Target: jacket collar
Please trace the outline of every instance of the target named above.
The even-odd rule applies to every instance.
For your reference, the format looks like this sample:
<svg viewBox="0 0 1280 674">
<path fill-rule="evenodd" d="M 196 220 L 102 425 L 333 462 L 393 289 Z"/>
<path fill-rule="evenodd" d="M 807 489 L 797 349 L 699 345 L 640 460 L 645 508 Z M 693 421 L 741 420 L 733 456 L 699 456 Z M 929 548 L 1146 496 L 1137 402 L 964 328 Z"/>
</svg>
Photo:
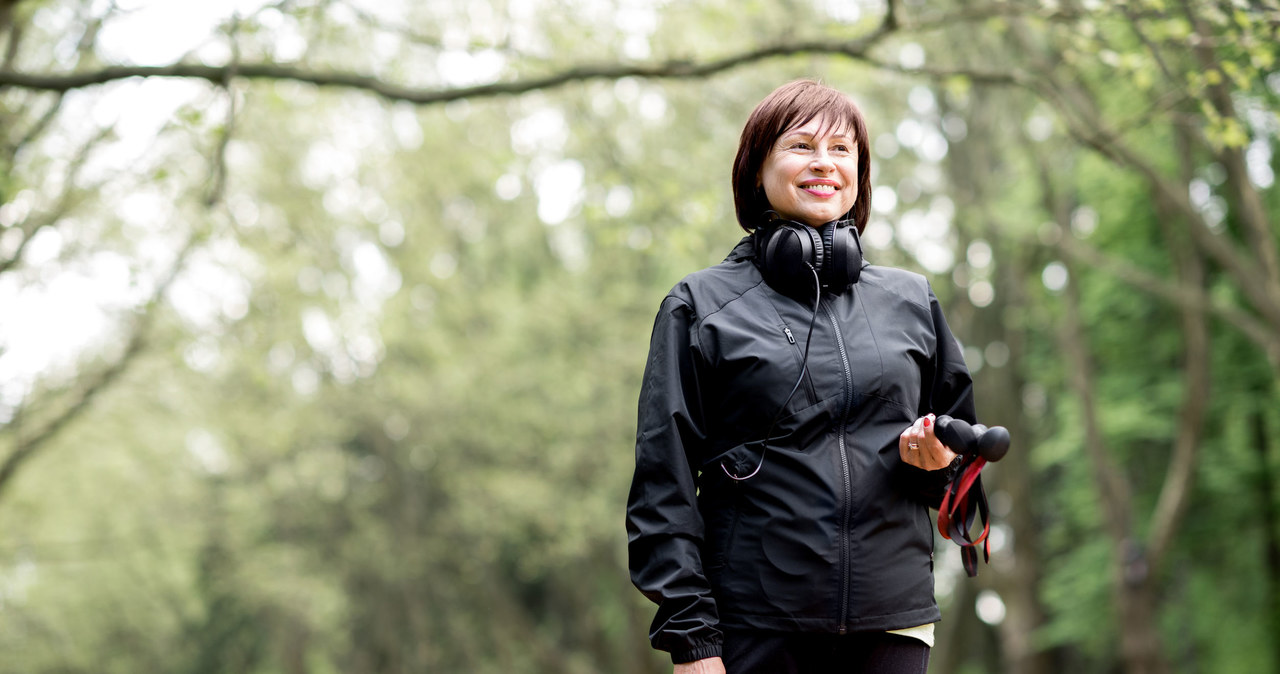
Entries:
<svg viewBox="0 0 1280 674">
<path fill-rule="evenodd" d="M 725 259 L 725 262 L 733 262 L 745 259 L 754 259 L 755 255 L 754 237 L 750 234 L 743 237 L 731 251 Z"/>
</svg>

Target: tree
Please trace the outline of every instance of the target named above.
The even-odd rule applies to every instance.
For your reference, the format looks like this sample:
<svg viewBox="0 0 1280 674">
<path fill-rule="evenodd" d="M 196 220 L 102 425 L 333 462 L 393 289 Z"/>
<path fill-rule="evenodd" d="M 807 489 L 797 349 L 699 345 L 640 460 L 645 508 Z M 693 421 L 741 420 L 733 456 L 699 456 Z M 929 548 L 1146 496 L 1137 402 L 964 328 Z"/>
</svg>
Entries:
<svg viewBox="0 0 1280 674">
<path fill-rule="evenodd" d="M 0 298 L 34 292 L 94 264 L 124 264 L 128 299 L 106 308 L 113 329 L 86 347 L 79 365 L 0 385 L 0 555 L 13 557 L 0 583 L 8 634 L 32 636 L 14 671 L 190 670 L 341 671 L 661 671 L 643 639 L 648 610 L 622 578 L 619 517 L 639 370 L 655 301 L 681 274 L 720 258 L 737 237 L 724 184 L 742 115 L 780 80 L 815 74 L 855 93 L 872 119 L 877 144 L 876 219 L 866 238 L 871 259 L 930 273 L 977 370 L 985 414 L 1015 430 L 1015 454 L 989 473 L 994 497 L 1015 503 L 997 522 L 1013 538 L 990 572 L 953 595 L 947 618 L 980 641 L 994 635 L 968 616 L 976 589 L 998 591 L 1009 611 L 999 629 L 1000 655 L 953 650 L 956 666 L 999 659 L 1008 671 L 1160 670 L 1178 648 L 1199 648 L 1207 662 L 1257 665 L 1275 657 L 1217 634 L 1167 599 L 1190 595 L 1207 616 L 1227 598 L 1243 603 L 1241 635 L 1261 612 L 1244 587 L 1276 579 L 1276 563 L 1208 551 L 1193 534 L 1223 524 L 1241 532 L 1240 550 L 1277 550 L 1275 525 L 1257 526 L 1222 496 L 1241 481 L 1257 485 L 1255 504 L 1275 516 L 1268 443 L 1280 329 L 1273 176 L 1272 4 L 887 3 L 876 13 L 801 3 L 548 6 L 526 16 L 516 3 L 432 3 L 397 14 L 338 2 L 274 2 L 225 19 L 195 50 L 134 64 L 109 50 L 132 14 L 112 3 L 0 2 L 5 57 L 0 68 Z M 74 598 L 57 593 L 47 530 L 106 540 L 75 549 L 107 559 L 145 549 L 141 564 L 96 563 Z M 147 133 L 143 114 L 110 115 L 114 102 L 145 97 L 170 109 Z M 1092 629 L 1111 596 L 1118 618 L 1115 642 Z M 1243 579 L 1214 597 L 1197 589 L 1221 575 Z M 19 598 L 16 568 L 41 569 Z M 46 491 L 64 480 L 79 490 L 59 500 Z M 156 512 L 179 513 L 178 522 L 155 528 Z M 142 579 L 137 597 L 110 589 Z M 1110 585 L 1091 574 L 1106 564 Z"/>
</svg>

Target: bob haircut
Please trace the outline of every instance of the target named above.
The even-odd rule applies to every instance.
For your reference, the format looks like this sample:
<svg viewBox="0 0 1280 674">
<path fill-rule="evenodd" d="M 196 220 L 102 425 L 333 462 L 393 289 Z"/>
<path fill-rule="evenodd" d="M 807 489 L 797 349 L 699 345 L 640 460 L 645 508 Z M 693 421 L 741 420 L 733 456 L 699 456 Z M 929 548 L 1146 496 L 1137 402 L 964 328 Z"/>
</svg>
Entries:
<svg viewBox="0 0 1280 674">
<path fill-rule="evenodd" d="M 823 131 L 832 126 L 842 130 L 851 130 L 855 141 L 858 171 L 857 197 L 854 206 L 841 219 L 852 219 L 859 233 L 864 230 L 869 216 L 871 196 L 868 133 L 863 115 L 851 98 L 841 92 L 813 80 L 804 79 L 785 84 L 775 90 L 759 103 L 748 119 L 742 133 L 732 172 L 733 190 L 736 215 L 740 226 L 749 233 L 766 221 L 765 213 L 772 209 L 759 182 L 759 174 L 764 161 L 778 138 L 792 128 L 806 124 L 816 118 L 824 118 Z"/>
</svg>

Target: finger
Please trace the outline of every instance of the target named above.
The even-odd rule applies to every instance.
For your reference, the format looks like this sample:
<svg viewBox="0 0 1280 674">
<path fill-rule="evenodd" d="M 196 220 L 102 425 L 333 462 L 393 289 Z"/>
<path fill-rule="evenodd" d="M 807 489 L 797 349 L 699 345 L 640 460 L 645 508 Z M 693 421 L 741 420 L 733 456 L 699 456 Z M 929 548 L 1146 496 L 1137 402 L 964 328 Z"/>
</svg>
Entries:
<svg viewBox="0 0 1280 674">
<path fill-rule="evenodd" d="M 927 470 L 935 470 L 949 465 L 956 455 L 953 451 L 938 439 L 936 435 L 935 415 L 930 414 L 921 418 L 919 432 L 917 441 L 921 450 L 918 456 L 914 457 L 912 463 Z"/>
<path fill-rule="evenodd" d="M 920 429 L 923 435 L 927 440 L 932 441 L 936 439 L 934 424 L 935 417 L 932 413 L 921 418 L 920 423 Z"/>
<path fill-rule="evenodd" d="M 925 460 L 926 447 L 924 446 L 921 434 L 917 431 L 908 434 L 905 443 L 905 449 L 903 453 L 903 460 L 909 464 L 921 468 Z"/>
<path fill-rule="evenodd" d="M 921 444 L 926 444 L 940 455 L 950 453 L 950 449 L 936 436 L 936 425 L 934 422 L 934 415 L 930 414 L 924 418 L 921 431 L 923 439 Z"/>
<path fill-rule="evenodd" d="M 912 451 L 912 445 L 919 446 L 920 442 L 920 425 L 923 419 L 916 419 L 911 426 L 904 429 L 900 435 L 899 442 L 900 456 L 905 462 L 908 457 L 908 452 Z"/>
</svg>

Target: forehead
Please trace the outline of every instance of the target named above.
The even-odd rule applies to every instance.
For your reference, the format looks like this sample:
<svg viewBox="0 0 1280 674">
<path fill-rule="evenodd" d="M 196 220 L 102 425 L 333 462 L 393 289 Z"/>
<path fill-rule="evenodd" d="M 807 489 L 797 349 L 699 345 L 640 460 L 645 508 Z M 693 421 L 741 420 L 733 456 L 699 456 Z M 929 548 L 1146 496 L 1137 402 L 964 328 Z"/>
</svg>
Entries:
<svg viewBox="0 0 1280 674">
<path fill-rule="evenodd" d="M 819 115 L 807 121 L 794 124 L 782 130 L 779 134 L 779 138 L 793 135 L 843 137 L 851 138 L 853 134 L 851 125 L 844 120 L 836 119 L 829 115 Z"/>
</svg>

